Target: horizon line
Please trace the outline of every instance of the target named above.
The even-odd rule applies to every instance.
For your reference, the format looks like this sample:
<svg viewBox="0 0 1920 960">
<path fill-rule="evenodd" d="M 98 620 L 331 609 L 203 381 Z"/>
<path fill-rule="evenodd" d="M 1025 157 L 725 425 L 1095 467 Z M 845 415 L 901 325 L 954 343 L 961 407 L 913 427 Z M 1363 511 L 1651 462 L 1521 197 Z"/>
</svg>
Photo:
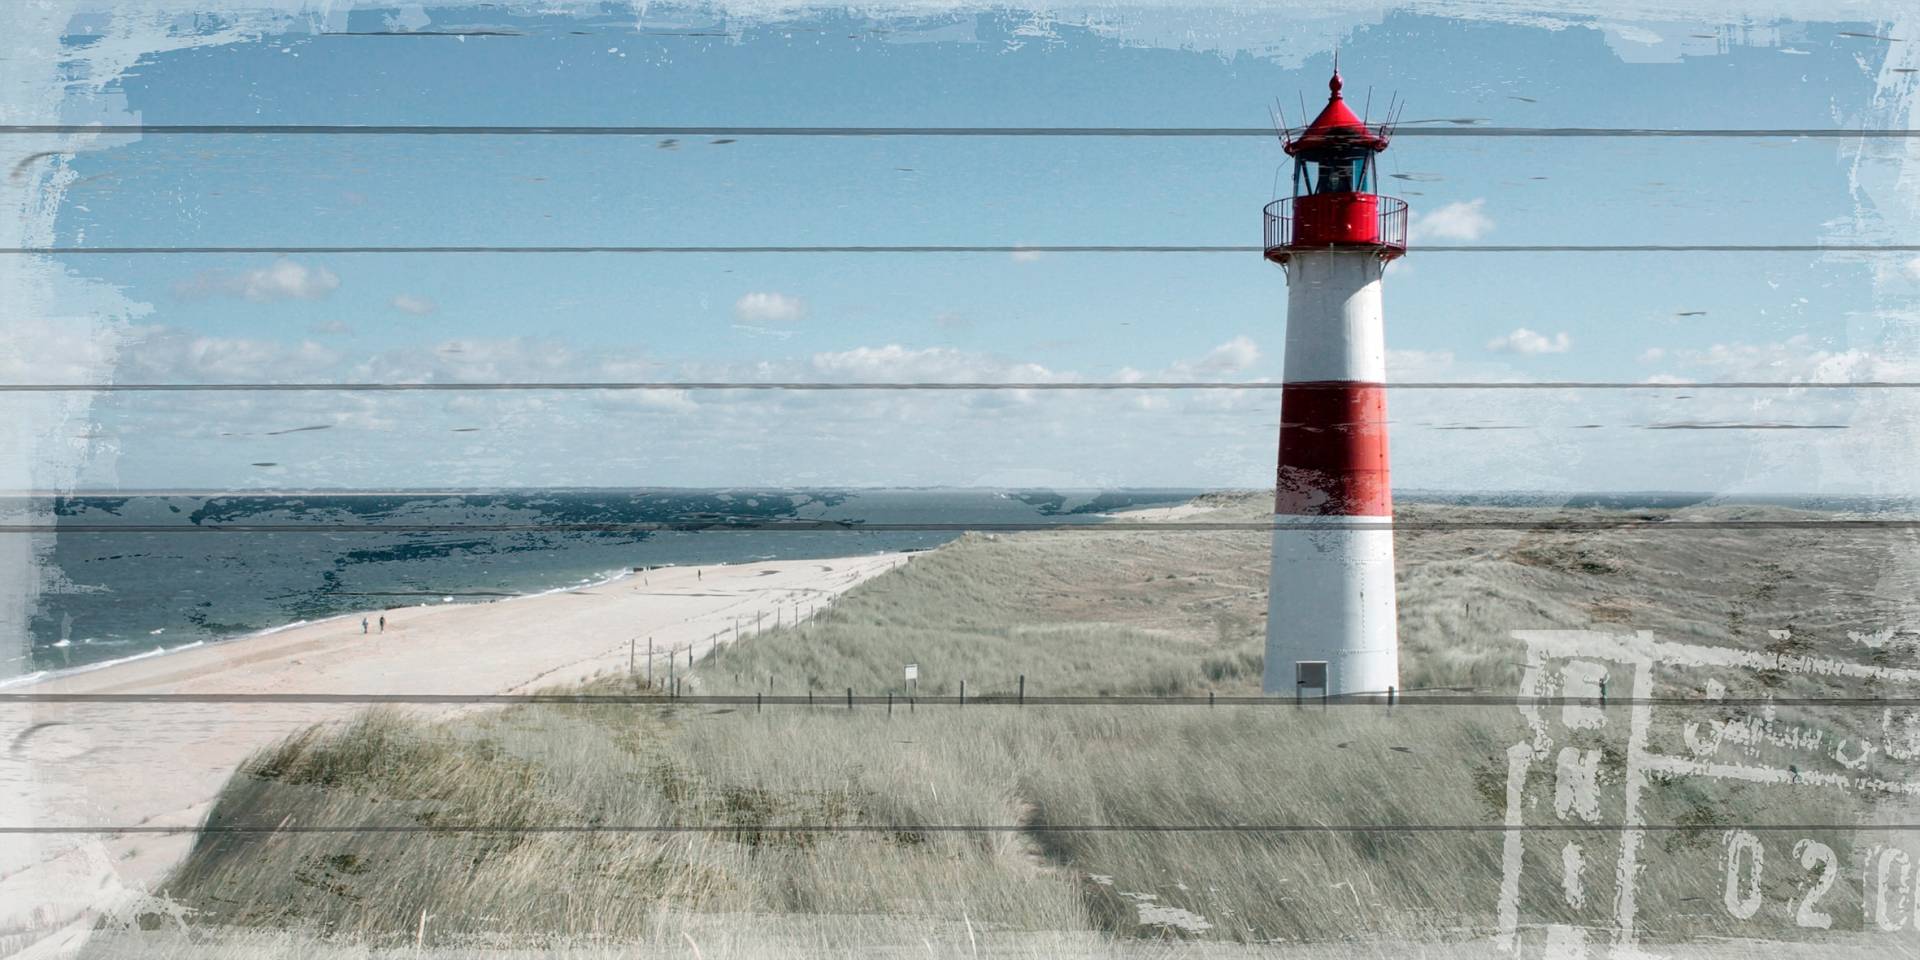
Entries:
<svg viewBox="0 0 1920 960">
<path fill-rule="evenodd" d="M 79 488 L 61 491 L 33 490 L 0 490 L 0 498 L 51 498 L 67 496 L 339 496 L 421 496 L 529 492 L 689 492 L 712 493 L 739 491 L 763 492 L 924 491 L 1100 494 L 1131 493 L 1175 493 L 1195 496 L 1228 494 L 1250 496 L 1271 493 L 1272 488 L 1225 486 L 1077 486 L 948 484 L 829 484 L 763 485 L 738 483 L 706 485 L 667 484 L 653 485 L 485 484 L 466 487 L 265 487 L 254 489 L 193 487 Z M 1793 498 L 1908 499 L 1913 495 L 1864 492 L 1842 493 L 1810 491 L 1723 492 L 1679 489 L 1573 490 L 1529 489 L 1517 490 L 1410 487 L 1393 489 L 1396 496 L 1585 497 L 1659 496 L 1732 499 Z"/>
</svg>

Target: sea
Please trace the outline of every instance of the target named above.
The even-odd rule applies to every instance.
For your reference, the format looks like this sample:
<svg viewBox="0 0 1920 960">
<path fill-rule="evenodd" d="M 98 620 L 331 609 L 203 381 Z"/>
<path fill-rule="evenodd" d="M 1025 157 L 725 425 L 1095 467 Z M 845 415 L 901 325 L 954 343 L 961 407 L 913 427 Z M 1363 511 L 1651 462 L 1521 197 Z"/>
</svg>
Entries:
<svg viewBox="0 0 1920 960">
<path fill-rule="evenodd" d="M 568 489 L 442 492 L 160 493 L 62 496 L 31 504 L 39 516 L 53 515 L 53 534 L 38 536 L 39 579 L 26 648 L 0 649 L 0 685 L 14 685 L 47 676 L 385 608 L 430 603 L 478 603 L 592 585 L 651 567 L 830 557 L 933 548 L 960 535 L 965 525 L 1097 523 L 1110 511 L 1185 502 L 1201 490 L 596 490 Z"/>
</svg>

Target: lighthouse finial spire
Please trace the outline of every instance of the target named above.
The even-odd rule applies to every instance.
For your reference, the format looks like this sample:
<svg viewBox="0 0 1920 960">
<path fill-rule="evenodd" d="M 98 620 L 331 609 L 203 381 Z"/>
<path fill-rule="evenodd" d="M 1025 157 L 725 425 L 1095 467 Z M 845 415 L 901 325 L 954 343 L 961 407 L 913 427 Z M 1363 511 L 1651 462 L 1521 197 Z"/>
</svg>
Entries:
<svg viewBox="0 0 1920 960">
<path fill-rule="evenodd" d="M 1333 54 L 1333 72 L 1329 81 L 1330 99 L 1340 99 L 1343 82 L 1339 74 L 1338 61 L 1339 51 L 1336 45 Z"/>
</svg>

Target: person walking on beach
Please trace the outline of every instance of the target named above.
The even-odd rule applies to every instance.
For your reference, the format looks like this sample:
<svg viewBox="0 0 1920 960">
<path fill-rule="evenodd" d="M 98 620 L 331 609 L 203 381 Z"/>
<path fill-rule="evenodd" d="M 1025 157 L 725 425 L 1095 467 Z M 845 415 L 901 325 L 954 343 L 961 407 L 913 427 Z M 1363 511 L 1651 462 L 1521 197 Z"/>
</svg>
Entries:
<svg viewBox="0 0 1920 960">
<path fill-rule="evenodd" d="M 361 623 L 363 635 L 368 633 L 368 626 L 369 626 L 367 618 L 363 617 Z"/>
<path fill-rule="evenodd" d="M 384 615 L 380 615 L 378 623 L 379 627 L 379 632 L 384 633 L 384 630 L 386 619 Z"/>
</svg>

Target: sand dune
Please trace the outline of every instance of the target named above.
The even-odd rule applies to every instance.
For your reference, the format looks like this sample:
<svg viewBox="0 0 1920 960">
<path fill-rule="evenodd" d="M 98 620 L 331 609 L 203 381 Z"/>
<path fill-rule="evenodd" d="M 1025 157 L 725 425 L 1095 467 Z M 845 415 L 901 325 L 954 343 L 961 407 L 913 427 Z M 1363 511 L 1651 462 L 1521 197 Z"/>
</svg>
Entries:
<svg viewBox="0 0 1920 960">
<path fill-rule="evenodd" d="M 853 586 L 906 561 L 903 553 L 655 570 L 595 586 L 486 604 L 418 606 L 384 611 L 387 629 L 363 635 L 357 615 L 53 678 L 7 690 L 9 696 L 188 694 L 216 696 L 295 694 L 366 696 L 522 693 L 628 669 L 631 648 L 644 677 L 648 637 L 654 642 L 656 675 L 665 678 L 670 651 L 684 673 L 689 651 L 697 658 L 756 623 L 791 622 Z M 240 703 L 40 702 L 16 700 L 0 706 L 0 791 L 6 823 L 83 832 L 8 835 L 0 839 L 0 956 L 31 946 L 33 956 L 58 955 L 81 941 L 93 910 L 145 894 L 190 848 L 192 833 L 129 835 L 85 828 L 111 826 L 196 827 L 233 769 L 251 752 L 307 725 L 341 719 L 361 708 L 361 703 Z M 474 708 L 448 704 L 415 706 L 440 713 Z"/>
<path fill-rule="evenodd" d="M 445 725 L 386 721 L 289 749 L 280 773 L 235 778 L 221 807 L 229 822 L 365 829 L 440 811 L 480 824 L 530 816 L 524 775 L 559 785 L 536 798 L 554 823 L 698 824 L 729 815 L 810 824 L 827 815 L 887 823 L 1011 823 L 1044 809 L 1053 822 L 1206 823 L 1225 815 L 1247 822 L 1495 823 L 1501 809 L 1483 790 L 1502 745 L 1525 733 L 1512 706 L 1404 708 L 1397 713 L 1287 713 L 1281 738 L 1272 713 L 927 710 L 915 716 L 869 711 L 668 711 L 528 706 Z M 200 910 L 198 930 L 306 919 L 412 943 L 435 916 L 429 947 L 465 936 L 694 935 L 708 956 L 727 955 L 663 905 L 709 914 L 848 915 L 876 924 L 994 917 L 1011 929 L 1138 937 L 1148 914 L 1096 882 L 1206 919 L 1220 938 L 1459 936 L 1490 925 L 1500 876 L 1473 836 L 1426 841 L 1384 874 L 1370 841 L 1318 844 L 1307 857 L 1280 859 L 1206 835 L 1073 834 L 1042 849 L 1055 882 L 1035 883 L 1034 849 L 941 836 L 896 843 L 837 833 L 770 857 L 754 839 L 544 834 L 500 850 L 468 834 L 276 835 L 203 845 L 146 914 Z M 1503 694 L 1520 689 L 1515 629 L 1645 630 L 1687 643 L 1912 667 L 1911 535 L 1900 528 L 1799 525 L 1835 515 L 1733 504 L 1632 512 L 1406 504 L 1399 512 L 1400 612 L 1406 688 Z M 771 674 L 787 689 L 895 690 L 903 663 L 918 663 L 922 697 L 950 695 L 961 678 L 975 691 L 1083 695 L 1232 695 L 1257 689 L 1264 638 L 1266 532 L 1144 529 L 967 535 L 844 600 L 817 622 L 723 650 L 696 671 L 702 693 L 752 693 Z M 744 611 L 787 601 L 796 590 L 850 587 L 885 561 L 830 561 L 679 574 L 479 609 L 395 613 L 388 637 L 361 637 L 353 620 L 190 655 L 64 680 L 45 689 L 219 688 L 223 662 L 256 690 L 522 690 L 625 667 L 625 637 L 652 633 L 660 646 L 704 642 Z M 189 823 L 249 747 L 356 704 L 41 707 L 10 735 L 12 770 L 47 778 L 23 790 L 39 823 Z M 1661 844 L 1640 897 L 1662 940 L 1733 934 L 1801 935 L 1783 911 L 1750 928 L 1683 904 L 1721 897 L 1724 866 L 1705 846 Z M 0 890 L 82 890 L 39 929 L 158 873 L 189 841 L 184 838 L 57 838 L 67 859 Z M 1712 790 L 1683 783 L 1657 794 L 1653 822 L 1820 823 L 1870 810 L 1871 797 Z M 1718 673 L 1732 695 L 1818 696 L 1862 691 L 1821 673 Z M 1211 498 L 1162 520 L 1259 521 L 1269 507 L 1258 494 Z M 1878 721 L 1872 709 L 1781 715 L 1847 732 Z M 1708 676 L 1677 671 L 1649 689 L 1694 696 Z M 1258 743 L 1277 781 L 1246 776 L 1241 744 Z M 866 942 L 859 925 L 821 931 L 819 943 Z M 1800 770 L 1833 773 L 1837 758 L 1799 756 Z M 1377 899 L 1363 905 L 1346 878 L 1363 876 Z M 1858 886 L 1836 889 L 1835 902 L 1864 903 Z M 528 899 L 564 910 L 522 911 Z"/>
</svg>

